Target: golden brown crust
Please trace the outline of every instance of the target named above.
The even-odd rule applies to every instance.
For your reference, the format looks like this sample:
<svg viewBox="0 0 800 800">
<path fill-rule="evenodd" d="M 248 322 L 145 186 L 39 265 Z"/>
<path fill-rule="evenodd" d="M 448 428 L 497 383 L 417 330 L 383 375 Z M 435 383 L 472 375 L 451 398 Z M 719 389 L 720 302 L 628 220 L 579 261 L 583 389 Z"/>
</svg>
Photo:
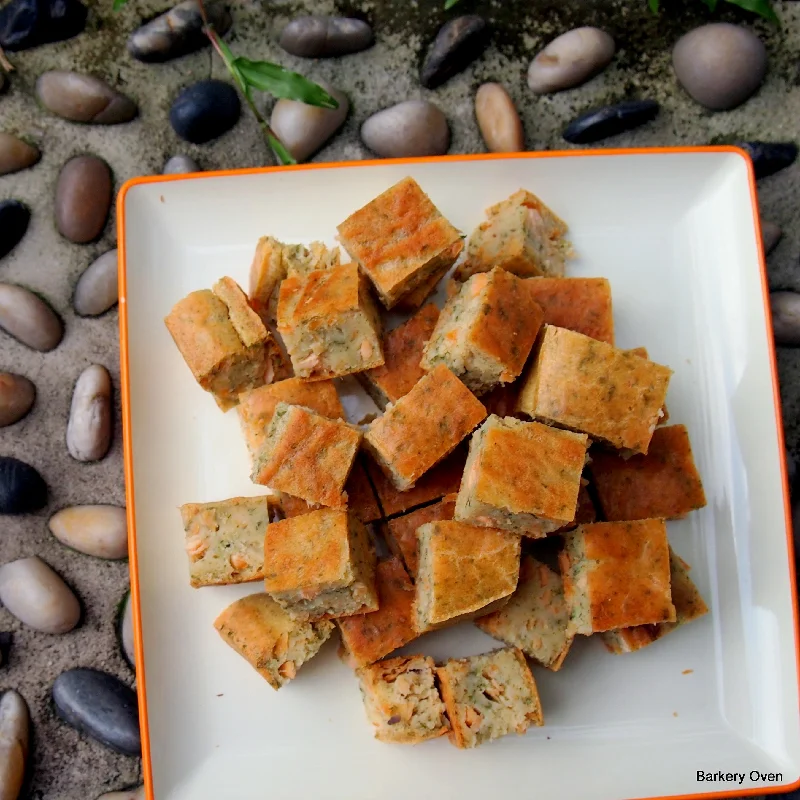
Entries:
<svg viewBox="0 0 800 800">
<path fill-rule="evenodd" d="M 394 307 L 395 310 L 402 312 L 415 312 L 435 290 L 439 282 L 447 273 L 451 265 L 446 259 L 441 259 L 442 266 L 438 269 L 431 273 L 430 277 L 425 280 L 416 288 L 401 296 Z"/>
<path fill-rule="evenodd" d="M 271 296 L 275 288 L 286 276 L 286 267 L 283 261 L 282 254 L 283 244 L 271 236 L 266 236 L 259 239 L 255 251 L 249 274 L 249 286 L 248 297 L 253 308 L 263 318 L 267 315 Z"/>
<path fill-rule="evenodd" d="M 401 489 L 410 488 L 428 470 L 452 451 L 486 416 L 485 408 L 445 365 L 438 365 L 419 381 L 410 392 L 403 397 L 381 417 L 371 423 L 365 436 L 365 443 L 397 487 Z"/>
<path fill-rule="evenodd" d="M 544 323 L 578 332 L 595 339 L 614 345 L 614 327 L 610 284 L 606 278 L 582 278 L 536 277 L 525 280 L 525 285 L 534 301 L 543 309 Z"/>
<path fill-rule="evenodd" d="M 260 317 L 249 305 L 245 293 L 231 277 L 224 277 L 215 283 L 212 290 L 226 305 L 230 321 L 243 345 L 249 347 L 262 344 L 268 340 L 270 336 Z"/>
<path fill-rule="evenodd" d="M 657 518 L 672 519 L 679 518 L 707 504 L 701 480 L 694 462 L 687 430 L 683 424 L 655 429 L 647 455 L 635 455 L 626 460 L 615 454 L 601 450 L 593 451 L 590 469 L 604 516 L 608 521 Z"/>
<path fill-rule="evenodd" d="M 334 321 L 343 314 L 359 308 L 359 276 L 357 266 L 351 263 L 338 266 L 328 270 L 316 270 L 306 274 L 291 274 L 282 282 L 279 294 L 278 317 L 278 327 L 280 331 L 289 330 L 308 320 L 319 320 L 319 324 Z"/>
<path fill-rule="evenodd" d="M 591 523 L 597 521 L 597 511 L 586 481 L 582 479 L 581 485 L 578 494 L 577 507 L 574 519 L 564 527 L 558 529 L 557 533 L 560 533 L 572 530 L 579 525 Z"/>
</svg>

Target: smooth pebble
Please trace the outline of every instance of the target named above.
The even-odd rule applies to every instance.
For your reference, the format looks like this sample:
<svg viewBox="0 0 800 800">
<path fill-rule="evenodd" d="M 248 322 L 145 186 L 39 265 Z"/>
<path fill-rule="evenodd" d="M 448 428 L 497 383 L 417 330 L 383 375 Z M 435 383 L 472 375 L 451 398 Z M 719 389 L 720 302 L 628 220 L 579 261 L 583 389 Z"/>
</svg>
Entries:
<svg viewBox="0 0 800 800">
<path fill-rule="evenodd" d="M 658 114 L 661 106 L 654 100 L 636 100 L 623 102 L 590 111 L 573 120 L 564 130 L 563 137 L 566 141 L 576 144 L 595 142 L 636 128 L 653 120 Z"/>
<path fill-rule="evenodd" d="M 128 590 L 123 601 L 123 608 L 119 620 L 118 630 L 121 648 L 124 656 L 131 666 L 135 668 L 135 649 L 133 620 L 132 595 Z"/>
<path fill-rule="evenodd" d="M 118 256 L 116 248 L 98 257 L 81 275 L 76 285 L 73 300 L 73 305 L 76 313 L 81 316 L 96 316 L 102 314 L 118 303 Z"/>
<path fill-rule="evenodd" d="M 27 704 L 21 695 L 13 690 L 8 690 L 0 698 L 0 800 L 15 800 L 19 798 L 25 775 L 25 768 L 29 750 L 30 738 L 30 714 Z"/>
<path fill-rule="evenodd" d="M 29 379 L 23 376 L 3 371 L 0 375 L 0 427 L 5 427 L 13 424 L 25 417 L 33 406 L 36 394 L 35 386 Z"/>
<path fill-rule="evenodd" d="M 288 23 L 281 33 L 279 43 L 281 47 L 292 55 L 309 58 L 321 58 L 341 56 L 358 52 L 370 47 L 374 40 L 373 31 L 369 24 L 359 19 L 343 17 L 321 16 L 301 16 Z"/>
<path fill-rule="evenodd" d="M 429 89 L 436 88 L 461 71 L 482 54 L 489 40 L 489 29 L 485 19 L 476 15 L 465 15 L 450 20 L 441 27 L 422 65 L 420 79 L 422 85 Z"/>
<path fill-rule="evenodd" d="M 0 204 L 0 259 L 12 251 L 25 235 L 30 221 L 30 211 L 26 205 L 16 200 L 2 200 Z"/>
<path fill-rule="evenodd" d="M 64 545 L 82 553 L 100 558 L 112 560 L 127 558 L 128 554 L 127 525 L 125 508 L 109 505 L 85 505 L 65 508 L 57 512 L 49 521 L 48 526 L 52 534 Z"/>
<path fill-rule="evenodd" d="M 9 612 L 26 625 L 39 631 L 51 634 L 63 634 L 70 631 L 78 624 L 81 615 L 80 604 L 72 591 L 58 574 L 47 564 L 36 556 L 32 556 L 7 563 L 0 567 L 0 600 Z"/>
<path fill-rule="evenodd" d="M 615 43 L 613 38 L 605 31 L 592 27 L 579 27 L 571 30 L 557 37 L 538 53 L 529 66 L 527 78 L 529 87 L 535 94 L 545 94 L 565 90 L 581 85 L 605 69 L 613 59 L 615 52 Z"/>
<path fill-rule="evenodd" d="M 765 256 L 767 255 L 775 248 L 782 237 L 783 233 L 781 228 L 776 224 L 768 220 L 761 220 L 761 227 L 762 239 Z"/>
<path fill-rule="evenodd" d="M 46 504 L 48 491 L 44 480 L 35 468 L 15 458 L 8 456 L 0 456 L 0 514 L 19 514 L 31 512 L 40 509 Z"/>
<path fill-rule="evenodd" d="M 712 23 L 695 29 L 684 35 L 675 45 L 672 55 L 673 68 L 678 81 L 695 101 L 712 110 L 725 110 L 735 108 L 744 102 L 759 88 L 767 72 L 767 54 L 763 43 L 754 33 L 746 28 L 728 23 Z"/>
<path fill-rule="evenodd" d="M 798 146 L 792 142 L 778 142 L 746 141 L 733 143 L 746 151 L 752 160 L 756 179 L 768 177 L 784 169 L 794 163 L 798 154 Z"/>
<path fill-rule="evenodd" d="M 112 429 L 111 406 L 112 385 L 110 376 L 106 368 L 100 365 L 92 365 L 84 370 L 76 382 L 73 393 L 66 437 L 69 454 L 75 459 L 82 462 L 96 461 L 104 457 L 110 447 Z"/>
<path fill-rule="evenodd" d="M 240 101 L 236 90 L 228 83 L 213 78 L 197 82 L 183 89 L 172 104 L 169 114 L 170 122 L 176 134 L 185 140 L 195 144 L 202 144 L 217 138 L 232 128 L 238 121 L 241 109 Z"/>
<path fill-rule="evenodd" d="M 126 755 L 139 757 L 141 750 L 141 745 L 136 694 L 116 677 L 98 670 L 86 668 L 75 668 L 62 673 L 54 682 L 52 694 L 58 716 L 73 727 L 116 751 Z"/>
<path fill-rule="evenodd" d="M 128 50 L 131 56 L 143 62 L 164 62 L 193 52 L 210 45 L 210 41 L 203 31 L 204 25 L 196 0 L 188 0 L 177 5 L 134 31 L 128 41 Z M 219 36 L 225 36 L 231 25 L 231 16 L 226 6 L 218 2 L 207 2 L 205 6 L 209 21 Z"/>
<path fill-rule="evenodd" d="M 22 343 L 33 349 L 46 353 L 58 346 L 63 336 L 63 325 L 53 309 L 41 298 L 26 288 L 12 284 L 0 283 L 0 327 Z"/>
<path fill-rule="evenodd" d="M 176 155 L 167 160 L 163 168 L 162 174 L 187 174 L 201 171 L 200 167 L 195 160 L 188 156 L 184 155 Z"/>
<path fill-rule="evenodd" d="M 106 793 L 98 797 L 97 800 L 146 800 L 145 795 L 144 786 L 131 789 Z"/>
<path fill-rule="evenodd" d="M 9 174 L 29 168 L 39 161 L 41 154 L 38 148 L 13 135 L 0 132 L 0 176 Z"/>
<path fill-rule="evenodd" d="M 12 0 L 0 9 L 0 47 L 8 51 L 19 51 L 45 44 L 72 38 L 84 30 L 87 16 L 87 8 L 77 0 Z"/>
<path fill-rule="evenodd" d="M 55 196 L 55 215 L 57 227 L 62 236 L 75 243 L 88 243 L 98 238 L 103 231 L 110 210 L 113 188 L 111 170 L 104 160 L 92 155 L 82 155 L 69 159 L 62 168 L 58 177 Z"/>
<path fill-rule="evenodd" d="M 492 152 L 519 152 L 524 150 L 524 135 L 521 121 L 513 101 L 503 86 L 497 83 L 486 83 L 479 88 L 475 97 L 475 111 L 480 131 L 488 150 Z"/>
<path fill-rule="evenodd" d="M 437 106 L 425 100 L 409 100 L 375 113 L 364 122 L 361 128 L 361 138 L 365 145 L 380 157 L 390 158 L 441 155 L 447 152 L 450 142 L 450 131 L 445 115 Z"/>
<path fill-rule="evenodd" d="M 790 291 L 775 291 L 770 294 L 773 331 L 776 344 L 783 346 L 800 346 L 800 294 Z"/>
<path fill-rule="evenodd" d="M 297 161 L 305 161 L 325 144 L 345 122 L 349 109 L 349 101 L 345 94 L 322 81 L 317 81 L 340 105 L 335 109 L 326 109 L 287 99 L 281 99 L 276 102 L 270 118 L 270 125 L 279 138 Z"/>
<path fill-rule="evenodd" d="M 66 71 L 54 70 L 43 73 L 36 82 L 36 93 L 39 100 L 46 109 L 65 119 L 76 122 L 98 124 L 115 124 L 127 122 L 136 117 L 138 110 L 136 103 L 128 97 L 114 89 L 105 82 L 92 76 Z"/>
</svg>

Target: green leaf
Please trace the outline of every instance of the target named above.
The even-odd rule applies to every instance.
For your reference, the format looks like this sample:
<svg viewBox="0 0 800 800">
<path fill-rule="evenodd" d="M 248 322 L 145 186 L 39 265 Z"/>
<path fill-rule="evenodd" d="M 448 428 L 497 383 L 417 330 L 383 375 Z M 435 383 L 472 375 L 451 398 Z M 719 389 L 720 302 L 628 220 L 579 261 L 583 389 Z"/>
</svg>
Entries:
<svg viewBox="0 0 800 800">
<path fill-rule="evenodd" d="M 718 1 L 719 0 L 702 0 L 703 3 L 708 7 L 710 11 L 714 12 L 716 8 Z"/>
<path fill-rule="evenodd" d="M 755 13 L 768 20 L 775 23 L 780 24 L 780 21 L 772 7 L 770 0 L 726 0 L 726 2 Z"/>
<path fill-rule="evenodd" d="M 299 101 L 310 105 L 333 109 L 338 108 L 338 102 L 320 86 L 307 79 L 303 76 L 272 63 L 263 61 L 252 61 L 242 57 L 233 60 L 233 65 L 238 71 L 246 85 L 260 91 L 267 92 L 278 98 L 284 98 Z"/>
<path fill-rule="evenodd" d="M 652 13 L 658 13 L 660 9 L 660 0 L 648 0 L 649 7 Z"/>
<path fill-rule="evenodd" d="M 213 37 L 212 41 L 215 43 L 224 62 L 229 71 L 236 81 L 240 89 L 245 96 L 250 99 L 249 88 L 247 82 L 236 64 L 237 59 L 225 42 L 217 37 L 212 30 L 208 33 Z"/>
<path fill-rule="evenodd" d="M 267 136 L 269 143 L 275 153 L 278 160 L 282 165 L 293 165 L 297 163 L 296 161 L 285 146 L 277 137 L 268 132 Z"/>
<path fill-rule="evenodd" d="M 448 10 L 456 5 L 459 1 L 460 0 L 446 0 L 444 7 L 445 10 Z"/>
<path fill-rule="evenodd" d="M 115 11 L 119 11 L 127 2 L 127 0 L 113 0 L 113 10 Z"/>
</svg>

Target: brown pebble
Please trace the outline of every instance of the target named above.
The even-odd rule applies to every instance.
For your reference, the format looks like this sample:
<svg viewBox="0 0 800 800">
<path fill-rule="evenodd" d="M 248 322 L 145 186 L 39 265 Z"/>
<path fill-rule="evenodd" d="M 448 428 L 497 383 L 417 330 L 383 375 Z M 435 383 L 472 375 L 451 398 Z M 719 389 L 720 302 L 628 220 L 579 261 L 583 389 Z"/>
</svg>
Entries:
<svg viewBox="0 0 800 800">
<path fill-rule="evenodd" d="M 26 288 L 12 284 L 0 283 L 0 327 L 21 342 L 31 348 L 43 352 L 47 352 L 55 348 L 60 342 L 63 336 L 63 325 L 56 313 L 45 301 Z"/>
<path fill-rule="evenodd" d="M 112 177 L 110 169 L 104 160 L 92 155 L 82 155 L 70 159 L 62 168 L 57 181 L 55 200 L 55 214 L 57 228 L 64 237 L 75 243 L 87 243 L 96 239 L 101 235 L 107 219 L 112 199 Z"/>
<path fill-rule="evenodd" d="M 136 103 L 98 78 L 73 72 L 55 70 L 46 72 L 39 77 L 36 84 L 36 94 L 43 106 L 53 113 L 70 121 L 97 124 L 116 124 L 130 121 L 139 113 Z"/>
<path fill-rule="evenodd" d="M 488 150 L 492 152 L 519 152 L 524 150 L 524 135 L 522 125 L 513 101 L 503 86 L 497 83 L 486 83 L 479 88 L 475 97 L 475 111 L 480 131 Z"/>
<path fill-rule="evenodd" d="M 41 155 L 39 149 L 8 133 L 0 133 L 0 176 L 13 173 L 27 168 L 37 163 Z"/>
<path fill-rule="evenodd" d="M 8 426 L 22 419 L 30 410 L 34 402 L 36 392 L 34 384 L 26 377 L 12 373 L 4 372 L 0 374 L 0 427 Z"/>
</svg>

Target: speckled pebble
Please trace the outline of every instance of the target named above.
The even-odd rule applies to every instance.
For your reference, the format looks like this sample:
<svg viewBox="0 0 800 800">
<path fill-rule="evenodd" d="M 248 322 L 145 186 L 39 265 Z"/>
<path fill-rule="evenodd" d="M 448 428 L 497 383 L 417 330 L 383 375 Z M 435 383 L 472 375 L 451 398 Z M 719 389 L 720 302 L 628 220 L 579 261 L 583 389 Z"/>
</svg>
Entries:
<svg viewBox="0 0 800 800">
<path fill-rule="evenodd" d="M 800 294 L 790 291 L 774 291 L 770 295 L 773 331 L 776 344 L 783 346 L 800 346 Z"/>
<path fill-rule="evenodd" d="M 365 145 L 380 157 L 390 158 L 441 155 L 447 152 L 450 142 L 450 132 L 446 117 L 440 109 L 432 103 L 421 100 L 409 100 L 375 113 L 364 122 L 361 128 L 361 138 Z"/>
<path fill-rule="evenodd" d="M 15 800 L 19 797 L 24 780 L 30 741 L 30 714 L 27 704 L 21 695 L 13 690 L 8 690 L 0 698 L 0 800 Z"/>
<path fill-rule="evenodd" d="M 429 89 L 433 89 L 443 84 L 481 55 L 489 41 L 489 30 L 486 22 L 482 17 L 475 15 L 465 15 L 450 20 L 441 27 L 426 57 L 421 69 L 420 78 L 422 85 Z"/>
<path fill-rule="evenodd" d="M 674 47 L 672 57 L 675 74 L 681 85 L 695 101 L 712 110 L 724 110 L 734 108 L 746 101 L 761 86 L 767 70 L 767 52 L 761 40 L 750 29 L 727 23 L 713 23 L 696 28 L 683 36 Z"/>
<path fill-rule="evenodd" d="M 25 417 L 33 406 L 36 394 L 35 386 L 29 379 L 23 376 L 3 371 L 0 375 L 0 427 L 5 427 L 13 424 Z"/>
<path fill-rule="evenodd" d="M 777 245 L 783 235 L 782 229 L 776 224 L 768 220 L 762 220 L 761 225 L 762 239 L 765 255 L 768 255 Z"/>
<path fill-rule="evenodd" d="M 319 80 L 321 86 L 340 103 L 337 109 L 326 109 L 287 99 L 279 99 L 273 108 L 270 120 L 270 126 L 297 161 L 305 161 L 324 145 L 344 123 L 349 110 L 349 101 L 344 93 Z"/>
<path fill-rule="evenodd" d="M 53 686 L 52 694 L 58 716 L 79 731 L 92 737 L 114 750 L 123 754 L 138 757 L 141 751 L 141 745 L 136 694 L 115 676 L 94 669 L 76 668 L 62 673 L 56 680 Z"/>
<path fill-rule="evenodd" d="M 479 129 L 489 152 L 518 152 L 524 150 L 524 135 L 521 121 L 513 101 L 503 86 L 497 83 L 486 83 L 479 88 L 475 97 L 475 111 Z"/>
<path fill-rule="evenodd" d="M 623 102 L 590 111 L 573 120 L 564 131 L 563 138 L 570 143 L 579 144 L 595 142 L 636 128 L 654 119 L 660 111 L 660 105 L 654 100 L 636 100 Z"/>
<path fill-rule="evenodd" d="M 798 154 L 798 146 L 792 142 L 777 142 L 747 141 L 733 143 L 743 149 L 749 154 L 752 161 L 756 178 L 761 179 L 772 175 L 784 169 L 794 163 Z"/>
<path fill-rule="evenodd" d="M 127 558 L 128 552 L 126 509 L 110 505 L 84 505 L 65 508 L 57 512 L 49 521 L 48 526 L 54 537 L 67 547 L 85 554 L 100 558 L 112 560 Z"/>
<path fill-rule="evenodd" d="M 141 61 L 154 63 L 167 61 L 193 52 L 210 45 L 210 41 L 203 31 L 203 22 L 196 0 L 186 0 L 137 29 L 128 39 L 128 50 L 131 56 Z M 205 5 L 208 18 L 218 35 L 223 36 L 231 27 L 231 17 L 227 7 L 222 3 L 208 1 Z"/>
<path fill-rule="evenodd" d="M 112 429 L 111 395 L 112 391 L 111 379 L 107 369 L 100 365 L 92 365 L 83 371 L 76 383 L 73 393 L 66 437 L 68 449 L 71 456 L 81 462 L 97 461 L 105 456 L 110 446 Z"/>
<path fill-rule="evenodd" d="M 605 31 L 592 27 L 580 27 L 566 32 L 550 42 L 543 50 L 539 52 L 530 64 L 527 77 L 529 87 L 535 94 L 545 94 L 565 90 L 581 85 L 605 69 L 613 59 L 615 52 L 615 43 L 613 38 Z"/>
<path fill-rule="evenodd" d="M 131 789 L 106 793 L 98 797 L 97 800 L 146 800 L 145 795 L 144 786 Z"/>
<path fill-rule="evenodd" d="M 176 155 L 167 160 L 163 168 L 162 174 L 187 174 L 201 171 L 200 167 L 195 160 L 188 156 L 184 155 Z"/>
<path fill-rule="evenodd" d="M 30 219 L 30 211 L 26 205 L 16 200 L 5 200 L 0 202 L 0 259 L 12 251 L 25 235 Z"/>
<path fill-rule="evenodd" d="M 374 40 L 373 31 L 369 24 L 359 19 L 343 17 L 323 16 L 304 16 L 295 19 L 288 23 L 281 33 L 279 43 L 281 47 L 292 55 L 309 58 L 318 58 L 335 57 L 359 52 L 371 46 Z"/>
<path fill-rule="evenodd" d="M 119 618 L 119 623 L 118 630 L 121 649 L 124 656 L 131 666 L 135 668 L 135 647 L 133 621 L 132 594 L 128 590 L 123 601 L 123 608 Z"/>
<path fill-rule="evenodd" d="M 84 31 L 87 15 L 87 8 L 77 0 L 12 0 L 0 9 L 0 46 L 8 51 L 19 51 L 45 44 L 65 40 L 73 37 Z"/>
<path fill-rule="evenodd" d="M 45 353 L 58 346 L 63 336 L 63 327 L 61 321 L 52 308 L 38 296 L 26 288 L 12 284 L 0 283 L 0 327 L 19 341 L 31 348 Z"/>
<path fill-rule="evenodd" d="M 103 231 L 110 210 L 113 189 L 111 170 L 104 160 L 92 155 L 81 155 L 68 160 L 60 171 L 57 181 L 55 199 L 55 215 L 57 227 L 62 236 L 74 243 L 88 243 L 98 238 Z"/>
<path fill-rule="evenodd" d="M 54 70 L 43 73 L 36 82 L 36 95 L 45 108 L 58 116 L 74 122 L 98 124 L 117 124 L 127 122 L 136 117 L 138 110 L 136 103 L 125 95 L 115 90 L 105 82 L 92 76 L 66 71 Z"/>
<path fill-rule="evenodd" d="M 46 504 L 48 491 L 44 480 L 36 469 L 23 461 L 9 456 L 0 456 L 0 514 L 22 514 L 38 510 Z"/>
<path fill-rule="evenodd" d="M 228 83 L 213 78 L 197 82 L 183 89 L 172 104 L 169 114 L 170 122 L 176 134 L 185 140 L 195 144 L 202 144 L 217 138 L 232 128 L 238 121 L 241 109 L 239 97 L 235 89 Z"/>
<path fill-rule="evenodd" d="M 0 176 L 12 173 L 29 168 L 39 161 L 41 154 L 38 148 L 13 135 L 0 132 Z"/>
<path fill-rule="evenodd" d="M 0 600 L 8 611 L 23 623 L 38 631 L 55 635 L 69 632 L 79 623 L 81 614 L 79 602 L 72 591 L 57 573 L 48 564 L 34 556 L 7 563 L 0 567 Z"/>
<path fill-rule="evenodd" d="M 76 313 L 81 316 L 96 316 L 104 313 L 114 306 L 118 301 L 118 257 L 116 248 L 98 257 L 82 274 L 77 283 L 73 299 L 73 305 Z"/>
</svg>

